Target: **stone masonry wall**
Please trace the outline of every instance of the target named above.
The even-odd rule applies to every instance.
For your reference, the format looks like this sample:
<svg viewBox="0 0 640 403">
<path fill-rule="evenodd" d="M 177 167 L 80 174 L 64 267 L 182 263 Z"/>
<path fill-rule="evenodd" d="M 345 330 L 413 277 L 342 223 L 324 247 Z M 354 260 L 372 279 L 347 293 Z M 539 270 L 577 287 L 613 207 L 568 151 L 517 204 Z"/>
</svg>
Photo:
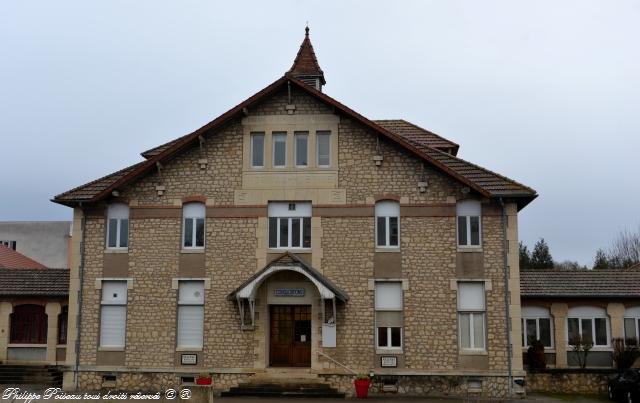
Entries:
<svg viewBox="0 0 640 403">
<path fill-rule="evenodd" d="M 586 394 L 603 394 L 607 392 L 607 386 L 610 373 L 565 373 L 559 372 L 557 373 L 541 373 L 527 374 L 526 381 L 526 386 L 527 392 L 567 393 Z"/>
</svg>

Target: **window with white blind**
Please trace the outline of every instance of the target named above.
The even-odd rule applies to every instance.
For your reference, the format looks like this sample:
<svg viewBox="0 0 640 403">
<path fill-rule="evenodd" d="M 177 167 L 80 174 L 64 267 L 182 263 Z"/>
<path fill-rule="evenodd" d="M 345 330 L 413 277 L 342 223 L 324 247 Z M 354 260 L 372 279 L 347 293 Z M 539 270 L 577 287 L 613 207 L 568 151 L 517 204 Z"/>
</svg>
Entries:
<svg viewBox="0 0 640 403">
<path fill-rule="evenodd" d="M 255 168 L 262 168 L 264 165 L 264 144 L 265 136 L 263 132 L 259 132 L 257 133 L 251 133 L 251 166 Z"/>
<path fill-rule="evenodd" d="M 100 347 L 111 348 L 124 349 L 125 345 L 126 327 L 127 299 L 127 280 L 104 280 L 102 284 L 101 313 L 100 328 Z"/>
<path fill-rule="evenodd" d="M 295 163 L 296 167 L 308 167 L 308 132 L 294 132 L 295 156 Z"/>
<path fill-rule="evenodd" d="M 180 280 L 179 285 L 178 308 L 178 324 L 177 347 L 180 349 L 188 349 L 199 350 L 203 348 L 203 333 L 204 311 L 204 281 L 200 280 Z"/>
<path fill-rule="evenodd" d="M 399 248 L 399 226 L 400 210 L 399 203 L 395 201 L 386 200 L 377 202 L 375 206 L 375 214 L 376 220 L 375 224 L 376 238 L 376 246 L 380 248 Z"/>
<path fill-rule="evenodd" d="M 624 328 L 625 340 L 635 340 L 636 344 L 640 344 L 640 306 L 626 308 L 624 318 Z"/>
<path fill-rule="evenodd" d="M 574 339 L 580 338 L 584 341 L 589 341 L 593 342 L 594 347 L 609 347 L 609 330 L 608 317 L 605 309 L 597 307 L 586 306 L 570 308 L 567 314 L 567 340 L 570 345 Z"/>
<path fill-rule="evenodd" d="M 522 345 L 526 348 L 530 346 L 532 341 L 539 340 L 547 348 L 552 348 L 554 343 L 553 338 L 553 321 L 548 308 L 533 306 L 522 306 Z"/>
<path fill-rule="evenodd" d="M 403 294 L 401 282 L 376 282 L 374 298 L 375 302 L 376 340 L 376 346 L 380 349 L 402 349 L 403 309 Z"/>
<path fill-rule="evenodd" d="M 272 159 L 273 167 L 277 167 L 279 168 L 286 167 L 287 163 L 287 132 L 274 132 L 272 135 Z"/>
<path fill-rule="evenodd" d="M 109 205 L 107 213 L 107 237 L 106 241 L 108 249 L 125 249 L 128 247 L 129 217 L 129 208 L 126 204 L 120 203 L 116 203 Z"/>
<path fill-rule="evenodd" d="M 470 350 L 485 350 L 485 315 L 486 317 L 484 282 L 458 282 L 458 310 L 459 332 L 459 344 L 461 349 Z"/>
<path fill-rule="evenodd" d="M 192 203 L 187 203 L 183 205 L 183 236 L 182 247 L 186 249 L 200 249 L 204 248 L 205 240 L 205 213 L 206 209 L 203 203 L 196 202 Z"/>
<path fill-rule="evenodd" d="M 269 248 L 276 249 L 304 249 L 311 248 L 311 203 L 305 202 L 270 202 L 268 206 L 268 211 L 269 221 L 268 228 Z"/>
<path fill-rule="evenodd" d="M 481 205 L 479 201 L 473 200 L 465 200 L 457 203 L 457 230 L 458 246 L 465 247 L 479 247 L 481 244 Z"/>
<path fill-rule="evenodd" d="M 316 143 L 317 167 L 329 167 L 331 164 L 331 132 L 327 131 L 317 131 L 316 134 Z"/>
</svg>

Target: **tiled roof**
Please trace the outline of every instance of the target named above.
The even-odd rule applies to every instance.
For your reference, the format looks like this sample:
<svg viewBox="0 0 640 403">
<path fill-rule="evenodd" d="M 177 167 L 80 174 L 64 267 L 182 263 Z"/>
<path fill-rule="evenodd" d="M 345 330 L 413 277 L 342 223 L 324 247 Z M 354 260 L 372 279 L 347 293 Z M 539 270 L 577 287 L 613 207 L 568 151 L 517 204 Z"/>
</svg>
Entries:
<svg viewBox="0 0 640 403">
<path fill-rule="evenodd" d="M 323 85 L 326 83 L 323 72 L 319 65 L 312 45 L 309 36 L 309 28 L 305 27 L 305 37 L 302 43 L 291 68 L 286 74 L 296 77 L 305 76 L 320 76 Z"/>
<path fill-rule="evenodd" d="M 3 245 L 0 245 L 0 268 L 32 268 L 43 269 L 47 267 L 38 262 L 14 250 Z"/>
<path fill-rule="evenodd" d="M 459 145 L 434 133 L 407 121 L 400 119 L 395 119 L 391 120 L 371 120 L 376 124 L 391 132 L 395 133 L 411 141 L 444 151 L 451 149 L 453 150 L 453 155 L 456 155 L 459 148 Z"/>
<path fill-rule="evenodd" d="M 69 191 L 56 196 L 53 201 L 67 205 L 72 205 L 78 202 L 96 202 L 108 196 L 112 190 L 124 186 L 155 168 L 157 163 L 173 157 L 187 148 L 200 137 L 218 129 L 231 120 L 244 115 L 247 110 L 274 93 L 288 82 L 334 108 L 335 113 L 344 115 L 378 133 L 422 158 L 427 162 L 468 186 L 473 190 L 486 197 L 516 197 L 519 208 L 524 207 L 537 196 L 536 191 L 510 179 L 446 153 L 401 134 L 395 133 L 368 119 L 336 100 L 295 78 L 284 76 L 262 90 L 199 129 L 189 134 L 144 153 L 148 160 L 142 162 Z"/>
<path fill-rule="evenodd" d="M 529 270 L 520 272 L 521 297 L 563 297 L 568 298 L 585 297 L 594 298 L 629 297 L 640 297 L 640 267 L 634 268 L 614 270 Z"/>
<path fill-rule="evenodd" d="M 42 269 L 22 268 L 18 269 L 0 268 L 0 296 L 67 296 L 69 292 L 69 269 L 56 269 L 48 268 Z"/>
</svg>

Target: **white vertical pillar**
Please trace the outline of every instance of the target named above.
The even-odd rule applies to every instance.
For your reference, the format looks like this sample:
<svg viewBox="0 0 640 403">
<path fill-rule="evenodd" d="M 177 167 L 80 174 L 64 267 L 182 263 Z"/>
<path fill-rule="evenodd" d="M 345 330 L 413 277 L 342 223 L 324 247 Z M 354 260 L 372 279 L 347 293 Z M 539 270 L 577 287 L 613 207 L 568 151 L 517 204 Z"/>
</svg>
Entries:
<svg viewBox="0 0 640 403">
<path fill-rule="evenodd" d="M 56 355 L 58 335 L 58 317 L 61 311 L 61 305 L 57 302 L 48 302 L 46 305 L 45 310 L 47 317 L 47 340 L 46 359 L 49 364 L 56 364 Z"/>
</svg>

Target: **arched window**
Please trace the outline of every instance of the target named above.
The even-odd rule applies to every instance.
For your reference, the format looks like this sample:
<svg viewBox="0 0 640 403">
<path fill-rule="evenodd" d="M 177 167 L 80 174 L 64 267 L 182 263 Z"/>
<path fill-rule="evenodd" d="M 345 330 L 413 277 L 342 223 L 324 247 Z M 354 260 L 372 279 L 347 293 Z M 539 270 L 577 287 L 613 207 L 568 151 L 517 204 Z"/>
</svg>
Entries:
<svg viewBox="0 0 640 403">
<path fill-rule="evenodd" d="M 112 249 L 123 249 L 128 247 L 128 234 L 129 230 L 128 226 L 129 222 L 129 208 L 126 204 L 120 203 L 110 204 L 108 208 L 107 237 L 107 248 Z"/>
<path fill-rule="evenodd" d="M 47 318 L 44 307 L 40 305 L 28 304 L 22 305 L 14 306 L 10 321 L 11 326 L 10 333 L 10 343 L 21 344 L 45 344 L 47 341 Z"/>
<path fill-rule="evenodd" d="M 68 306 L 63 306 L 61 312 L 58 316 L 58 338 L 57 343 L 62 345 L 67 343 L 67 338 L 68 314 Z"/>
<path fill-rule="evenodd" d="M 465 247 L 480 247 L 481 243 L 481 205 L 479 201 L 473 200 L 465 200 L 458 202 L 456 210 L 457 212 L 457 220 L 458 246 Z"/>
<path fill-rule="evenodd" d="M 205 213 L 206 209 L 204 203 L 195 202 L 183 204 L 183 238 L 182 247 L 186 249 L 197 249 L 204 248 L 205 238 Z"/>
<path fill-rule="evenodd" d="M 400 210 L 399 203 L 395 201 L 386 200 L 377 202 L 375 208 L 375 214 L 376 220 L 375 224 L 376 230 L 376 246 L 380 248 L 399 248 L 399 236 L 400 232 L 399 227 Z"/>
</svg>

